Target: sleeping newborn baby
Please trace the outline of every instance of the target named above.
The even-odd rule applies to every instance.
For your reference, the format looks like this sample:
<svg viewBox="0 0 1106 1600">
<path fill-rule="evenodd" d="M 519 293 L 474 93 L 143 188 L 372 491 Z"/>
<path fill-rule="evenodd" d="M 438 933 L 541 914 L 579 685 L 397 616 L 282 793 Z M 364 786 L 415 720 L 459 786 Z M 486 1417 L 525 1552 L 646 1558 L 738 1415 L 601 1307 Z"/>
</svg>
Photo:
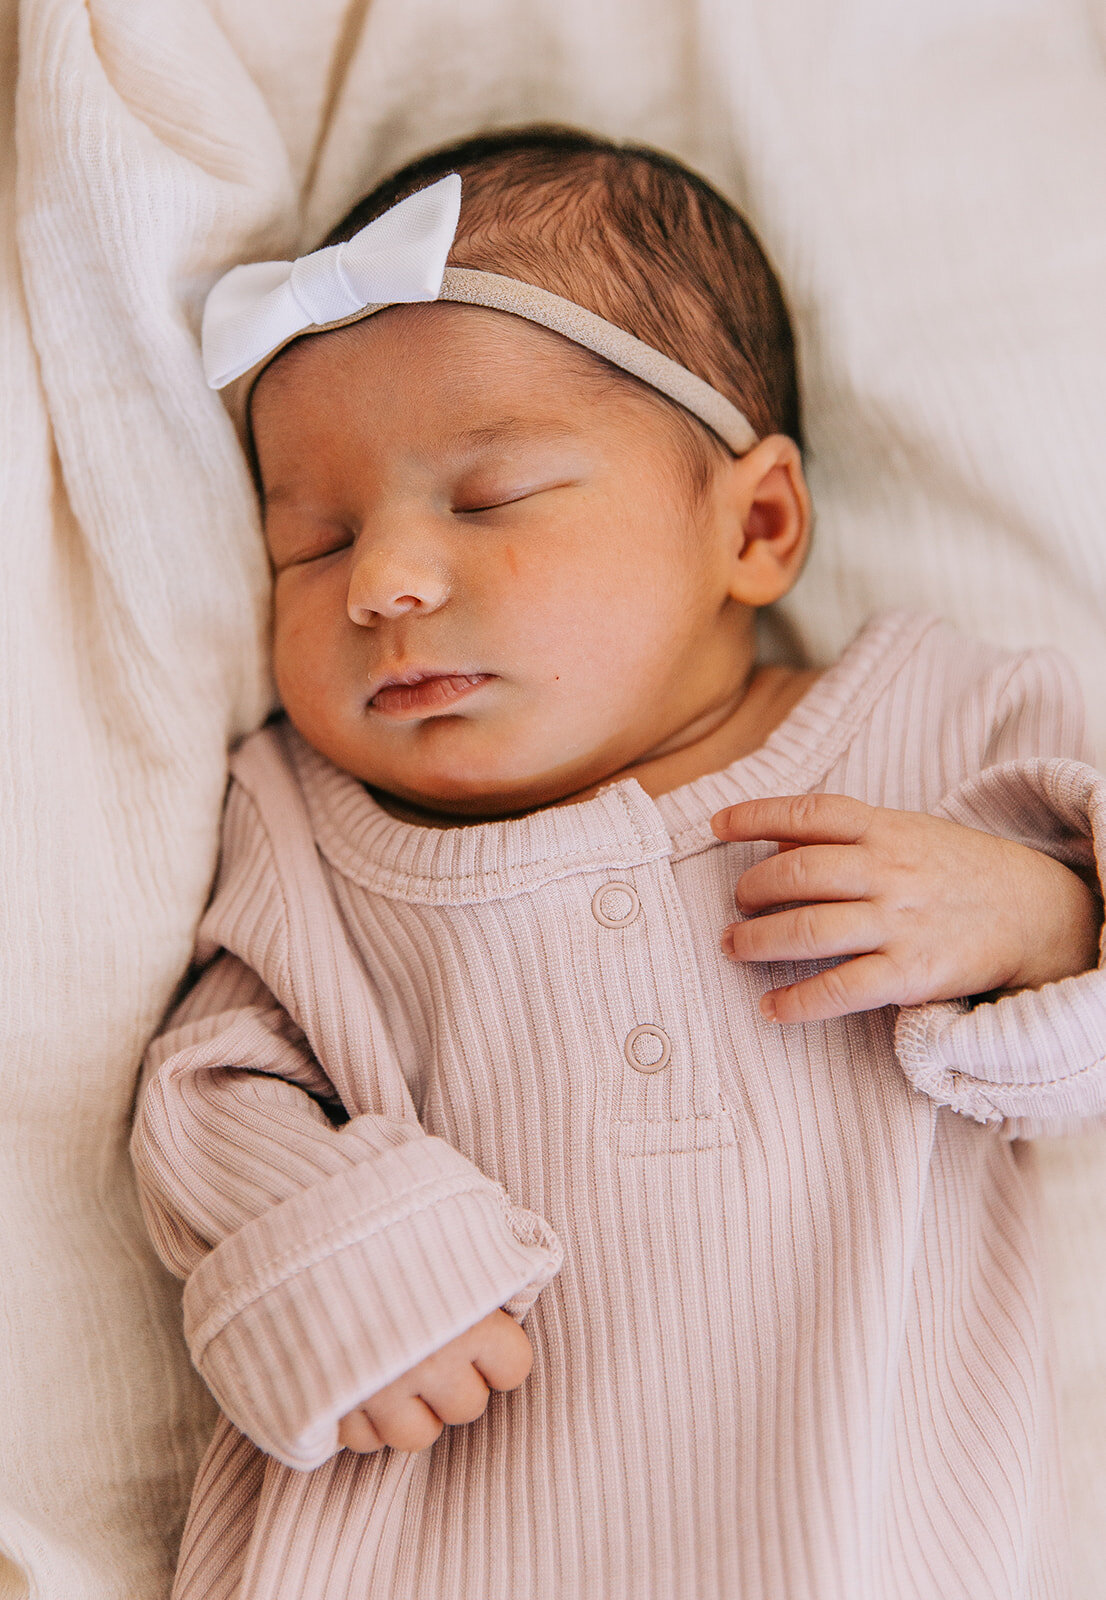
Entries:
<svg viewBox="0 0 1106 1600">
<path fill-rule="evenodd" d="M 1102 911 L 1091 843 L 1106 814 L 1106 786 L 1081 761 L 1081 710 L 1068 668 L 1049 651 L 1009 655 L 908 612 L 877 617 L 824 673 L 757 664 L 754 620 L 797 580 L 810 529 L 791 331 L 778 283 L 749 228 L 721 196 L 670 158 L 544 127 L 479 138 L 417 161 L 362 200 L 319 252 L 235 270 L 212 291 L 203 340 L 212 384 L 234 383 L 248 432 L 274 577 L 273 664 L 283 712 L 234 754 L 218 879 L 197 940 L 199 978 L 151 1050 L 133 1145 L 147 1218 L 162 1259 L 183 1280 L 187 1340 L 223 1414 L 197 1483 L 182 1549 L 176 1600 L 1049 1600 L 1068 1592 L 1029 1132 L 1076 1125 L 1106 1109 L 1106 996 L 1096 968 Z"/>
</svg>

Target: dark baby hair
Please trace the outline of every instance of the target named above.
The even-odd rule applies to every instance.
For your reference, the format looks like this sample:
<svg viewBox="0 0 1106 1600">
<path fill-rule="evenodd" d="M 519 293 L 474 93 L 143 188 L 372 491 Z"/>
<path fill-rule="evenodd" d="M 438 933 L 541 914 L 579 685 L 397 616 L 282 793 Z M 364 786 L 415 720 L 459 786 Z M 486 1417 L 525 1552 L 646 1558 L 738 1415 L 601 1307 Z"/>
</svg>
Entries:
<svg viewBox="0 0 1106 1600">
<path fill-rule="evenodd" d="M 461 216 L 448 264 L 516 277 L 574 301 L 649 344 L 713 385 L 745 414 L 760 437 L 781 432 L 802 443 L 793 334 L 780 285 L 752 230 L 729 202 L 701 178 L 670 157 L 646 147 L 613 143 L 567 127 L 539 125 L 479 135 L 428 153 L 391 175 L 356 205 L 324 242 L 340 243 L 403 198 L 454 171 L 462 176 Z M 701 444 L 715 437 L 677 406 Z"/>
</svg>

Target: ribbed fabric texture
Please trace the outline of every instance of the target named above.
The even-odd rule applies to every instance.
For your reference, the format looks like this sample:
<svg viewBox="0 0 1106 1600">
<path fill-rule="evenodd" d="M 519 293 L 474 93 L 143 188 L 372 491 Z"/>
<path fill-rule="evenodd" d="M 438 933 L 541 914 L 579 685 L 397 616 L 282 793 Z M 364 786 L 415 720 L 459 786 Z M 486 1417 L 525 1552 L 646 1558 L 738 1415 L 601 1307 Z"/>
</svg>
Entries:
<svg viewBox="0 0 1106 1600">
<path fill-rule="evenodd" d="M 656 144 L 692 163 L 745 208 L 779 268 L 797 322 L 817 531 L 810 564 L 786 607 L 784 643 L 825 664 L 876 609 L 924 605 L 1009 648 L 1050 643 L 1064 648 L 1084 681 L 1100 766 L 1106 758 L 1106 449 L 1106 68 L 1104 0 L 957 0 L 955 6 L 828 0 L 417 0 L 0 0 L 0 810 L 0 1073 L 0 1394 L 0 1592 L 36 1600 L 165 1600 L 191 1484 L 214 1418 L 181 1340 L 179 1294 L 146 1241 L 125 1152 L 139 1062 L 186 966 L 215 866 L 227 744 L 264 718 L 267 571 L 249 476 L 224 409 L 202 384 L 197 339 L 203 294 L 229 266 L 309 249 L 368 187 L 410 156 L 477 128 L 545 117 Z M 1036 1146 L 1047 1169 L 1048 1257 L 1061 1351 L 1068 1488 L 1081 1541 L 1079 1600 L 1102 1600 L 1102 1533 L 1106 1517 L 1106 1139 L 1099 1135 Z"/>
<path fill-rule="evenodd" d="M 782 1030 L 761 1020 L 757 997 L 798 968 L 730 965 L 717 949 L 738 873 L 770 846 L 720 846 L 708 828 L 714 809 L 759 794 L 824 790 L 997 826 L 1089 868 L 1106 827 L 1106 784 L 1082 765 L 1079 697 L 1060 658 L 1043 651 L 1015 657 L 961 640 L 936 621 L 897 612 L 868 627 L 754 755 L 655 801 L 631 781 L 520 820 L 433 831 L 398 822 L 282 724 L 252 737 L 235 758 L 219 879 L 198 946 L 207 969 L 152 1052 L 134 1144 L 147 1218 L 162 1258 L 182 1278 L 192 1355 L 225 1413 L 199 1477 L 182 1553 L 176 1600 L 872 1600 L 1056 1600 L 1067 1594 L 1066 1541 L 1042 1312 L 1032 1156 L 1009 1135 L 1106 1113 L 1106 977 L 1098 972 L 993 1004 L 922 1006 L 898 1014 L 888 1010 Z M 336 1451 L 336 1420 L 356 1403 L 499 1304 L 525 1319 L 537 1360 L 528 1382 L 417 1456 Z"/>
</svg>

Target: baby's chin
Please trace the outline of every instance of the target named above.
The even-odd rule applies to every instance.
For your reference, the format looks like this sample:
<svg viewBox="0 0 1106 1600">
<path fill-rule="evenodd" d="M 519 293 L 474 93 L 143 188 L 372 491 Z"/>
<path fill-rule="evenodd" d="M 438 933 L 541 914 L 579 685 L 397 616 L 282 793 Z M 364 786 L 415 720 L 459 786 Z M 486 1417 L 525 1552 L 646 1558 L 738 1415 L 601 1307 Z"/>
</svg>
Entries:
<svg viewBox="0 0 1106 1600">
<path fill-rule="evenodd" d="M 519 729 L 476 730 L 468 719 L 441 718 L 425 725 L 397 751 L 366 737 L 364 724 L 354 727 L 306 722 L 289 713 L 303 738 L 336 765 L 365 784 L 386 811 L 439 825 L 505 820 L 549 807 L 583 801 L 614 776 L 609 751 L 576 748 L 570 761 L 555 763 L 549 760 L 548 742 L 535 741 L 531 749 Z"/>
<path fill-rule="evenodd" d="M 428 825 L 459 825 L 515 819 L 551 806 L 569 804 L 588 798 L 599 784 L 584 785 L 567 779 L 558 782 L 502 783 L 485 786 L 448 785 L 427 790 L 387 785 L 364 779 L 377 802 L 394 816 Z"/>
<path fill-rule="evenodd" d="M 381 805 L 392 813 L 443 825 L 508 820 L 550 807 L 585 801 L 615 777 L 607 762 L 597 757 L 567 766 L 536 772 L 503 770 L 501 763 L 481 773 L 470 765 L 431 772 L 424 770 L 414 774 L 383 770 L 358 772 Z"/>
</svg>

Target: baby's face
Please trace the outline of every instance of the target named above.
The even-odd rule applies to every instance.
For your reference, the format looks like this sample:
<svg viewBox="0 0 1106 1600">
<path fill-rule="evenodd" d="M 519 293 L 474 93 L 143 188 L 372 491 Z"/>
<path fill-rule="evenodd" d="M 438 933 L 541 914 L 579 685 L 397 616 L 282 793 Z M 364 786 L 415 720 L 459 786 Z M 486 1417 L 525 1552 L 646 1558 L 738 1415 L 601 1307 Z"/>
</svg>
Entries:
<svg viewBox="0 0 1106 1600">
<path fill-rule="evenodd" d="M 751 665 L 751 611 L 732 597 L 733 522 L 713 484 L 697 495 L 669 407 L 636 386 L 588 374 L 579 353 L 558 336 L 514 317 L 470 306 L 398 307 L 342 330 L 298 342 L 264 373 L 253 395 L 252 418 L 265 504 L 265 531 L 275 573 L 274 661 L 277 686 L 288 716 L 310 744 L 372 787 L 434 812 L 461 817 L 508 815 L 574 796 L 678 743 L 731 697 Z"/>
</svg>

